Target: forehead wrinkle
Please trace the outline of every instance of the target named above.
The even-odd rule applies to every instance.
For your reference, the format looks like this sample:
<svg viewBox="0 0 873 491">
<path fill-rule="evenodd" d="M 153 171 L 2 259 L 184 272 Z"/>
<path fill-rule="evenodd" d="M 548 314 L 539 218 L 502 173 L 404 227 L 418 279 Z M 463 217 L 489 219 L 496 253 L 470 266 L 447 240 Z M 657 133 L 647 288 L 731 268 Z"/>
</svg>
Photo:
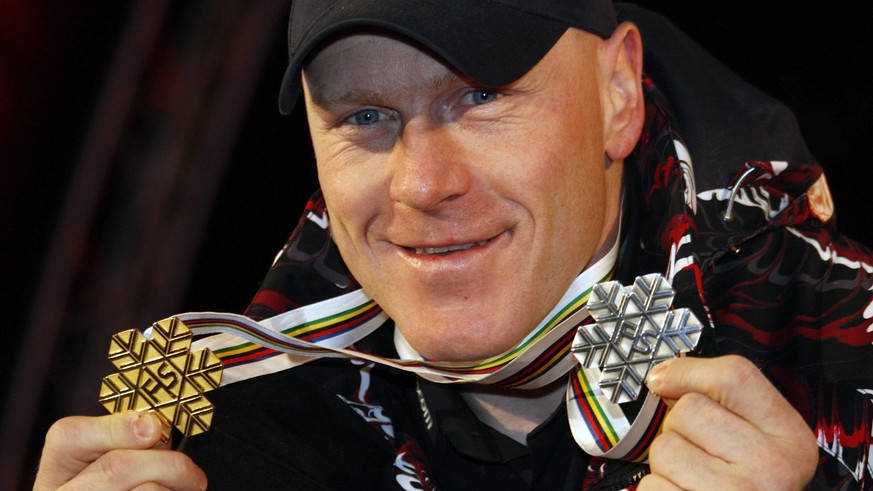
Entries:
<svg viewBox="0 0 873 491">
<path fill-rule="evenodd" d="M 456 83 L 461 77 L 448 68 L 437 73 L 428 74 L 420 83 L 413 79 L 411 83 L 398 83 L 403 77 L 391 77 L 391 82 L 375 87 L 353 87 L 347 90 L 342 87 L 335 87 L 327 81 L 314 84 L 306 77 L 311 99 L 316 105 L 327 106 L 334 104 L 370 104 L 390 106 L 390 101 L 397 96 L 396 91 L 401 90 L 407 92 L 413 89 L 423 88 L 427 93 L 438 92 Z M 411 70 L 408 63 L 401 63 L 397 71 Z"/>
</svg>

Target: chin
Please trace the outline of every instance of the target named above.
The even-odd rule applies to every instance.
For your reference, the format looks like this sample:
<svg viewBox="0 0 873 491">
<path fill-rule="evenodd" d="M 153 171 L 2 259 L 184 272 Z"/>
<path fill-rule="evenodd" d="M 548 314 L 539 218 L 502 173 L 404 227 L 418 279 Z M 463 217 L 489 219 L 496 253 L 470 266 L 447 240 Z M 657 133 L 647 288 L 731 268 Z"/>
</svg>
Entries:
<svg viewBox="0 0 873 491">
<path fill-rule="evenodd" d="M 507 335 L 507 332 L 517 331 L 518 329 L 509 330 L 505 327 L 495 327 L 495 323 L 491 323 L 485 328 L 478 328 L 469 324 L 465 325 L 457 323 L 431 323 L 427 322 L 408 329 L 399 328 L 412 347 L 424 357 L 432 360 L 456 362 L 469 362 L 487 359 L 504 353 L 514 348 L 528 333 L 530 329 L 516 335 Z M 433 325 L 456 325 L 464 331 L 457 330 L 447 331 L 439 329 L 433 329 Z"/>
</svg>

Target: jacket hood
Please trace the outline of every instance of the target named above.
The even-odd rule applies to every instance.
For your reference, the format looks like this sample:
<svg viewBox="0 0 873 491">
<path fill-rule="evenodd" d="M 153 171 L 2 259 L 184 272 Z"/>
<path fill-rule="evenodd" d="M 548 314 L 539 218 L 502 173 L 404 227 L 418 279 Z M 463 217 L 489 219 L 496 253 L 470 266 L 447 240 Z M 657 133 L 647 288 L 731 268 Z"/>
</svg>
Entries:
<svg viewBox="0 0 873 491">
<path fill-rule="evenodd" d="M 783 161 L 799 163 L 811 163 L 815 161 L 802 139 L 796 119 L 787 107 L 748 83 L 722 64 L 662 16 L 634 5 L 617 3 L 619 21 L 632 21 L 640 28 L 645 52 L 644 69 L 663 93 L 697 167 L 695 175 L 698 189 L 711 189 L 723 186 L 733 178 L 734 170 L 746 161 Z"/>
</svg>

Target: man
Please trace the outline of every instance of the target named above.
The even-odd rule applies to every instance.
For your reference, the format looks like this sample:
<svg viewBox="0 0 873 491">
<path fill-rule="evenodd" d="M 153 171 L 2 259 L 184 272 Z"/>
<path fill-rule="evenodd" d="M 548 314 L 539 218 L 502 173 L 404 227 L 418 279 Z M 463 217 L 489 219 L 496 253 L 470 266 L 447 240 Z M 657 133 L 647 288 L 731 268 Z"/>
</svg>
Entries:
<svg viewBox="0 0 873 491">
<path fill-rule="evenodd" d="M 36 488 L 70 487 L 128 489 L 149 483 L 176 489 L 222 488 L 362 489 L 786 489 L 869 487 L 869 374 L 871 261 L 868 251 L 832 231 L 832 209 L 825 181 L 783 110 L 715 64 L 661 20 L 635 8 L 623 7 L 617 17 L 609 1 L 501 2 L 295 2 L 291 16 L 289 65 L 279 105 L 287 113 L 302 87 L 322 186 L 247 314 L 257 318 L 269 317 L 298 304 L 318 302 L 361 286 L 394 321 L 354 345 L 362 356 L 445 362 L 472 367 L 465 381 L 487 380 L 488 362 L 508 356 L 521 374 L 534 365 L 532 332 L 546 336 L 560 328 L 546 322 L 577 286 L 585 290 L 606 277 L 630 284 L 635 276 L 658 271 L 671 278 L 677 299 L 706 325 L 697 355 L 658 365 L 648 376 L 646 401 L 655 401 L 653 441 L 623 461 L 602 457 L 578 435 L 597 418 L 574 420 L 576 368 L 549 369 L 538 383 L 450 384 L 432 371 L 417 376 L 363 360 L 322 360 L 222 388 L 216 398 L 215 429 L 183 443 L 184 455 L 160 443 L 160 423 L 152 416 L 131 414 L 61 420 L 48 434 Z M 622 408 L 635 423 L 647 414 L 646 403 L 627 403 Z"/>
</svg>

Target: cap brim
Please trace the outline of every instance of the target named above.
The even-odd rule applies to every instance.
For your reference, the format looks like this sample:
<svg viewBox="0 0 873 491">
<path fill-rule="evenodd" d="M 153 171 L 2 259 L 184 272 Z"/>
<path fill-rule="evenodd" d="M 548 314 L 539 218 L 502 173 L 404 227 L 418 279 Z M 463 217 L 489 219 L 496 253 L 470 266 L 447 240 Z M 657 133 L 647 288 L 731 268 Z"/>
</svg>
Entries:
<svg viewBox="0 0 873 491">
<path fill-rule="evenodd" d="M 279 100 L 280 111 L 285 115 L 291 112 L 299 95 L 302 66 L 315 49 L 326 40 L 343 31 L 365 28 L 383 29 L 406 36 L 428 48 L 470 79 L 486 87 L 498 87 L 508 85 L 522 77 L 544 56 L 567 29 L 569 25 L 558 20 L 542 17 L 507 7 L 500 8 L 499 4 L 480 5 L 476 2 L 448 2 L 441 0 L 415 0 L 414 14 L 409 6 L 409 0 L 375 0 L 370 2 L 342 1 L 317 15 L 304 15 L 300 17 L 317 20 L 309 26 L 296 25 L 293 7 L 289 32 L 290 60 L 282 84 Z M 485 31 L 480 16 L 489 16 Z"/>
</svg>

